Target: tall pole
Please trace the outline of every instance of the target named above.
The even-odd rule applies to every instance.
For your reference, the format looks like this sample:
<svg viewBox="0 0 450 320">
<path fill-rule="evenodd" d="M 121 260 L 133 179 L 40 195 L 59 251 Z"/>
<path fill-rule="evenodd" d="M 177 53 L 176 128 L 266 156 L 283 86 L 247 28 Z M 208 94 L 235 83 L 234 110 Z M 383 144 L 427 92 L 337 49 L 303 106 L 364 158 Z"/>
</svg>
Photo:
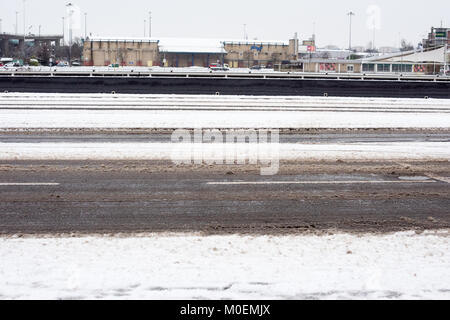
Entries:
<svg viewBox="0 0 450 320">
<path fill-rule="evenodd" d="M 144 39 L 146 36 L 147 24 L 147 20 L 144 20 Z"/>
<path fill-rule="evenodd" d="M 62 39 L 63 41 L 62 46 L 66 45 L 65 44 L 65 17 L 62 17 L 62 24 L 63 30 L 62 28 L 63 34 L 63 39 Z"/>
<path fill-rule="evenodd" d="M 41 36 L 41 25 L 39 25 L 39 32 L 38 33 L 40 39 Z"/>
<path fill-rule="evenodd" d="M 2 19 L 0 19 L 0 35 L 2 32 Z"/>
<path fill-rule="evenodd" d="M 246 29 L 247 25 L 245 23 L 244 26 L 244 40 L 247 40 L 247 29 L 246 31 L 247 27 Z"/>
<path fill-rule="evenodd" d="M 26 0 L 23 0 L 23 28 L 24 32 L 23 37 L 23 56 L 25 60 L 26 56 L 25 58 L 26 53 L 25 49 L 26 33 L 26 10 L 25 6 Z"/>
<path fill-rule="evenodd" d="M 15 31 L 15 35 L 18 35 L 18 16 L 19 12 L 17 11 L 14 13 L 16 14 L 16 18 Z"/>
<path fill-rule="evenodd" d="M 352 48 L 352 17 L 355 16 L 355 13 L 351 11 L 347 14 L 349 17 L 349 49 L 351 52 Z"/>
<path fill-rule="evenodd" d="M 152 13 L 150 10 L 149 15 L 149 36 L 151 39 L 152 35 Z"/>
<path fill-rule="evenodd" d="M 83 14 L 85 15 L 85 33 L 84 38 L 86 41 L 87 37 L 87 13 Z"/>
</svg>

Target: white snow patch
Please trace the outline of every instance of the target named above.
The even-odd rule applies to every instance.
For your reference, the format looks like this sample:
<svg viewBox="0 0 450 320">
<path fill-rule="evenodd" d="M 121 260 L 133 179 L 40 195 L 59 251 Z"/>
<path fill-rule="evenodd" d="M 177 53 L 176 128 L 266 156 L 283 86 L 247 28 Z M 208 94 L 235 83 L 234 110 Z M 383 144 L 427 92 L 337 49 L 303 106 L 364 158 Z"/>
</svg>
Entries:
<svg viewBox="0 0 450 320">
<path fill-rule="evenodd" d="M 399 143 L 365 143 L 343 144 L 277 144 L 273 143 L 265 144 L 230 144 L 226 145 L 216 144 L 196 144 L 146 143 L 0 143 L 0 160 L 177 160 L 194 159 L 194 155 L 203 155 L 202 160 L 219 160 L 218 155 L 237 154 L 246 154 L 248 159 L 275 160 L 326 160 L 450 160 L 450 142 L 403 142 Z"/>
<path fill-rule="evenodd" d="M 115 237 L 45 238 L 0 238 L 0 299 L 221 299 L 450 299 L 450 240 L 448 230 L 419 235 L 410 232 L 387 235 L 357 235 L 341 234 L 325 236 L 308 235 L 288 236 L 241 236 L 151 235 L 126 238 Z"/>
</svg>

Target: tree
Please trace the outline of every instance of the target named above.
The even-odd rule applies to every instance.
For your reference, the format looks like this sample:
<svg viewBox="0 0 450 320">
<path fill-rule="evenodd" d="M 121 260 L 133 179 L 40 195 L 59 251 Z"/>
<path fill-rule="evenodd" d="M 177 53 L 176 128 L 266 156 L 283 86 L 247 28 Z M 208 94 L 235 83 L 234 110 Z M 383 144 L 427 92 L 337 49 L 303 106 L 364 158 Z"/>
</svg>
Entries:
<svg viewBox="0 0 450 320">
<path fill-rule="evenodd" d="M 38 59 L 43 63 L 46 65 L 49 61 L 51 56 L 50 49 L 47 44 L 48 43 L 43 43 L 39 48 L 37 55 Z"/>
<path fill-rule="evenodd" d="M 413 44 L 408 42 L 404 39 L 402 39 L 401 42 L 401 49 L 400 47 L 401 52 L 410 51 L 414 50 L 414 46 L 412 45 Z"/>
</svg>

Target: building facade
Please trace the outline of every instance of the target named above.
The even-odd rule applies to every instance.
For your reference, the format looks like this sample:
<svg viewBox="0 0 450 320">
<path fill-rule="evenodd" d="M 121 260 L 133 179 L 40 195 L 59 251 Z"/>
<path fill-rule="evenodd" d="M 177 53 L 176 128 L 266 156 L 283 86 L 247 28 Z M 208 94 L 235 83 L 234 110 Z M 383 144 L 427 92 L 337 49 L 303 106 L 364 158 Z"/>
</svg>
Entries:
<svg viewBox="0 0 450 320">
<path fill-rule="evenodd" d="M 435 28 L 433 27 L 428 35 L 428 38 L 423 40 L 423 47 L 426 48 L 433 48 L 446 45 L 450 45 L 450 28 Z"/>
<path fill-rule="evenodd" d="M 207 67 L 212 63 L 225 63 L 235 68 L 242 67 L 251 67 L 255 65 L 271 66 L 292 61 L 298 59 L 298 39 L 293 39 L 286 41 L 230 40 L 208 39 L 178 39 L 174 38 L 160 39 L 146 39 L 92 38 L 84 41 L 84 66 L 107 66 L 112 64 L 123 66 L 154 66 L 177 67 Z"/>
</svg>

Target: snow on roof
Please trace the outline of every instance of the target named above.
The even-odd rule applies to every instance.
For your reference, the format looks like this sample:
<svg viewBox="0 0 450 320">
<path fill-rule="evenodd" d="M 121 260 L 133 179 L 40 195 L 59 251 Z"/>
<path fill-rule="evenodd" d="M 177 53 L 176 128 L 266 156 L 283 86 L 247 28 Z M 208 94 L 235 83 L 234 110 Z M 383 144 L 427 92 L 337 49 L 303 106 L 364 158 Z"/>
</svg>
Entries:
<svg viewBox="0 0 450 320">
<path fill-rule="evenodd" d="M 406 52 L 387 55 L 367 59 L 364 61 L 383 62 L 399 62 L 422 63 L 445 63 L 445 46 L 438 49 L 420 52 L 410 51 Z"/>
<path fill-rule="evenodd" d="M 159 41 L 159 48 L 161 52 L 191 53 L 204 53 L 221 54 L 225 54 L 226 52 L 223 46 L 223 41 L 216 39 L 175 38 L 161 38 Z"/>
<path fill-rule="evenodd" d="M 85 41 L 93 41 L 112 42 L 159 42 L 159 40 L 150 38 L 129 37 L 90 37 Z"/>
<path fill-rule="evenodd" d="M 232 39 L 220 39 L 198 38 L 160 38 L 116 37 L 92 37 L 87 41 L 117 42 L 155 42 L 159 43 L 159 48 L 160 52 L 175 53 L 194 53 L 225 54 L 227 53 L 224 47 L 224 43 L 228 44 L 271 45 L 288 45 L 289 41 L 267 40 L 254 40 Z"/>
</svg>

